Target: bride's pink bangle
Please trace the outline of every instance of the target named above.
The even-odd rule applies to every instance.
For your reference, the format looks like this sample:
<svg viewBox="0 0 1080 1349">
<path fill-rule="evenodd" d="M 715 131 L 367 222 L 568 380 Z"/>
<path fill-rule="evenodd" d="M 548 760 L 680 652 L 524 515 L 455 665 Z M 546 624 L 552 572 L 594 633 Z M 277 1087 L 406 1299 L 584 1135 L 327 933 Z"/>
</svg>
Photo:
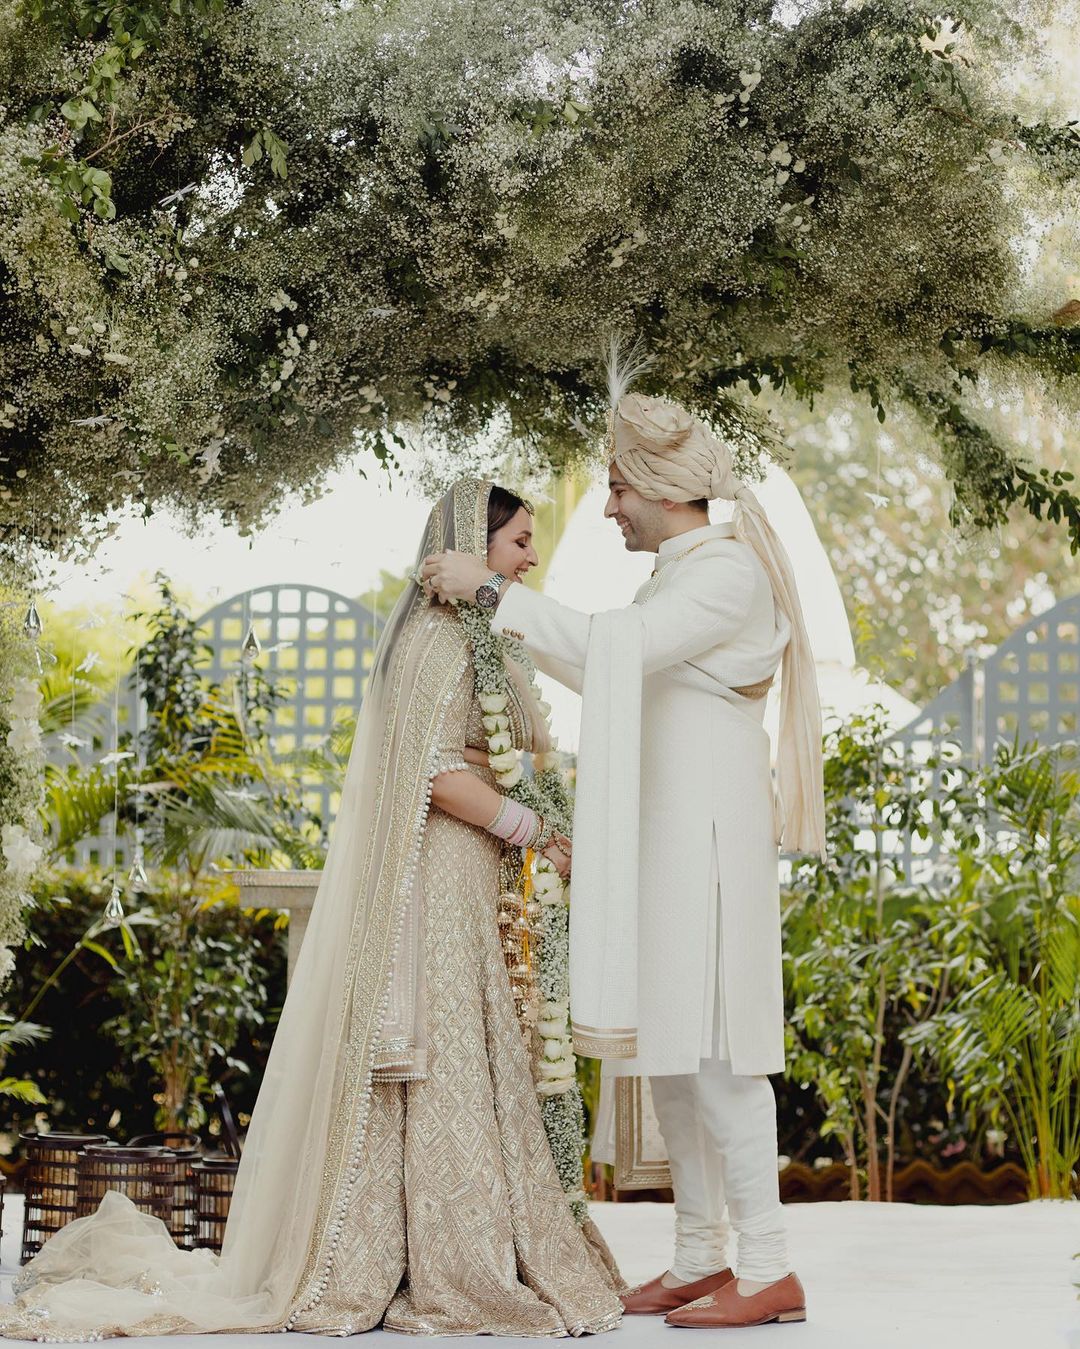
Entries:
<svg viewBox="0 0 1080 1349">
<path fill-rule="evenodd" d="M 489 832 L 514 846 L 523 846 L 536 836 L 539 823 L 536 813 L 530 808 L 512 799 L 507 796 L 494 819 L 486 827 Z"/>
</svg>

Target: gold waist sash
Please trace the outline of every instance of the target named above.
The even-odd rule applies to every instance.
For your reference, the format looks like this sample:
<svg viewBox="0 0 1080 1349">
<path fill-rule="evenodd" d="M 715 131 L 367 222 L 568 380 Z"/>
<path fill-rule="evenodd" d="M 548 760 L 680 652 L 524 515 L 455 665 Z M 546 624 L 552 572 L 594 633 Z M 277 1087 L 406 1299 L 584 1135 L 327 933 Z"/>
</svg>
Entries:
<svg viewBox="0 0 1080 1349">
<path fill-rule="evenodd" d="M 733 687 L 732 691 L 745 698 L 755 700 L 765 697 L 774 680 L 775 676 L 771 675 L 765 679 L 753 684 L 739 687 Z"/>
</svg>

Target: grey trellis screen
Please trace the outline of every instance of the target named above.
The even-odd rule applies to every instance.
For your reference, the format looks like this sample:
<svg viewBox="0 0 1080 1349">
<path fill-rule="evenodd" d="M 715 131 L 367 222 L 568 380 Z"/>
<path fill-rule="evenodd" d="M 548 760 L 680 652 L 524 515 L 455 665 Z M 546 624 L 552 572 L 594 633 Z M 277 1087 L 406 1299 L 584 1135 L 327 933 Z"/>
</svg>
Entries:
<svg viewBox="0 0 1080 1349">
<path fill-rule="evenodd" d="M 212 607 L 197 623 L 212 652 L 204 670 L 208 679 L 224 682 L 243 671 L 241 651 L 250 624 L 263 648 L 255 663 L 265 672 L 280 679 L 287 697 L 274 711 L 268 730 L 272 751 L 281 754 L 321 743 L 339 718 L 357 708 L 362 699 L 381 624 L 374 611 L 347 596 L 316 586 L 281 583 L 238 594 Z M 124 678 L 118 698 L 100 704 L 71 728 L 86 743 L 72 750 L 58 741 L 49 746 L 49 758 L 58 764 L 70 763 L 73 752 L 85 766 L 98 761 L 111 750 L 117 721 L 121 732 L 145 725 L 145 708 L 136 706 L 135 692 Z M 113 840 L 111 815 L 95 836 L 82 839 L 72 857 L 76 865 L 109 864 L 115 851 L 116 864 L 127 865 L 134 840 L 123 834 Z M 327 784 L 311 783 L 304 786 L 305 798 L 329 819 L 337 805 Z"/>
<path fill-rule="evenodd" d="M 238 594 L 209 610 L 199 622 L 213 650 L 206 674 L 221 681 L 240 670 L 242 645 L 250 622 L 263 646 L 259 667 L 288 680 L 289 697 L 275 712 L 270 729 L 273 747 L 280 753 L 317 743 L 330 732 L 336 718 L 360 704 L 380 625 L 373 612 L 353 599 L 319 587 L 281 584 Z M 948 744 L 959 758 L 971 764 L 985 763 L 998 740 L 1049 743 L 1076 739 L 1080 714 L 1080 596 L 1075 594 L 1017 630 L 983 662 L 974 662 L 892 738 L 916 773 L 924 773 L 928 794 L 941 788 L 942 769 L 933 774 L 919 766 Z M 114 707 L 111 700 L 74 728 L 90 743 L 74 752 L 85 765 L 102 757 L 113 746 Z M 935 853 L 910 838 L 889 839 L 888 850 L 911 877 L 928 874 Z M 107 862 L 112 843 L 108 821 L 98 836 L 80 843 L 74 858 L 80 864 Z M 145 715 L 124 681 L 117 710 L 121 731 Z M 308 797 L 331 819 L 335 804 L 325 786 L 311 785 Z M 121 835 L 116 841 L 117 863 L 127 862 L 132 841 Z M 54 742 L 48 751 L 54 762 L 70 762 L 71 751 Z"/>
<path fill-rule="evenodd" d="M 1044 745 L 1076 741 L 1080 716 L 1080 593 L 1063 600 L 1010 635 L 985 661 L 969 663 L 957 680 L 939 693 L 914 720 L 892 737 L 915 773 L 925 773 L 927 793 L 940 790 L 946 769 L 931 774 L 919 766 L 948 745 L 956 758 L 973 766 L 988 762 L 999 743 L 1024 745 L 1035 742 Z M 934 852 L 908 837 L 892 840 L 892 852 L 909 876 L 918 876 L 921 869 L 934 858 Z"/>
<path fill-rule="evenodd" d="M 264 650 L 257 663 L 265 672 L 280 679 L 289 697 L 276 709 L 268 729 L 272 751 L 280 753 L 317 745 L 324 740 L 340 715 L 359 706 L 371 666 L 380 625 L 375 613 L 356 601 L 320 587 L 281 584 L 237 595 L 211 609 L 199 620 L 214 653 L 205 671 L 211 679 L 222 681 L 242 669 L 241 649 L 250 623 Z M 336 805 L 326 785 L 313 785 L 305 791 L 311 805 L 316 805 L 329 820 Z"/>
<path fill-rule="evenodd" d="M 1080 593 L 1065 600 L 1012 634 L 996 651 L 985 667 L 985 742 L 988 746 L 998 739 L 1052 743 L 1076 739 L 1080 709 Z"/>
<path fill-rule="evenodd" d="M 948 771 L 946 761 L 957 760 L 973 767 L 978 760 L 976 730 L 976 665 L 969 662 L 957 680 L 939 692 L 910 723 L 891 738 L 912 776 L 928 798 L 945 790 Z M 919 879 L 929 875 L 940 850 L 935 843 L 921 840 L 912 834 L 898 832 L 883 839 L 884 849 L 910 878 Z M 930 759 L 937 759 L 938 767 L 929 767 Z"/>
</svg>

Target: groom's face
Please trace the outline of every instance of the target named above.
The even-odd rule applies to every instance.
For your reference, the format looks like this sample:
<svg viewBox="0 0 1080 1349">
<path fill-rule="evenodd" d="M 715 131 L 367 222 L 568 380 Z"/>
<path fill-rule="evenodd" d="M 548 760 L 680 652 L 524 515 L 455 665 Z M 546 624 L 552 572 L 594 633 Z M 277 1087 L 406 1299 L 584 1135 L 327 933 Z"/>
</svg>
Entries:
<svg viewBox="0 0 1080 1349">
<path fill-rule="evenodd" d="M 616 463 L 612 462 L 609 468 L 609 496 L 605 510 L 605 518 L 613 519 L 621 530 L 627 551 L 656 551 L 665 535 L 666 514 L 661 502 L 651 501 L 642 496 L 626 482 Z"/>
</svg>

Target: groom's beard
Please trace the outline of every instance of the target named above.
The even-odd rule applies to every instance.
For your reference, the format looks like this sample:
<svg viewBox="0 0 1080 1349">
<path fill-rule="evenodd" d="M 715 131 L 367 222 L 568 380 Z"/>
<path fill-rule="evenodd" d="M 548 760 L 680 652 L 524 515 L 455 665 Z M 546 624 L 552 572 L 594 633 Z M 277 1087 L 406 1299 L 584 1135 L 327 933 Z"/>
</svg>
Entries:
<svg viewBox="0 0 1080 1349">
<path fill-rule="evenodd" d="M 624 540 L 624 544 L 627 551 L 641 551 L 641 545 L 637 533 L 632 524 L 628 521 L 620 521 L 616 517 L 616 523 L 619 528 Z"/>
<path fill-rule="evenodd" d="M 637 552 L 656 552 L 658 545 L 644 540 L 641 535 L 631 528 L 624 535 L 624 543 L 626 551 Z"/>
</svg>

